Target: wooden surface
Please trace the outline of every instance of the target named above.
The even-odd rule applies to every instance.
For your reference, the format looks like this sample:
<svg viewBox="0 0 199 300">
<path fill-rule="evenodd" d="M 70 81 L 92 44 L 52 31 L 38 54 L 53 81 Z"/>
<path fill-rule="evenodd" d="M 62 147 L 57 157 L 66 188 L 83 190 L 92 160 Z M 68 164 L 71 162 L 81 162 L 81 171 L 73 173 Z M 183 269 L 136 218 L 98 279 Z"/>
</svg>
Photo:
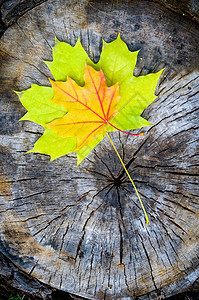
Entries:
<svg viewBox="0 0 199 300">
<path fill-rule="evenodd" d="M 164 298 L 185 290 L 198 276 L 198 256 L 197 238 L 198 234 L 197 145 L 199 73 L 198 66 L 199 57 L 198 53 L 199 29 L 197 24 L 169 11 L 156 3 L 145 1 L 120 1 L 117 9 L 116 0 L 107 4 L 102 1 L 89 2 L 85 1 L 52 1 L 44 3 L 29 11 L 4 33 L 0 41 L 0 56 L 1 66 L 0 81 L 1 103 L 1 150 L 0 245 L 1 251 L 22 270 L 45 283 L 65 291 L 92 299 L 131 299 L 135 296 L 144 299 L 160 297 Z M 101 48 L 101 37 L 108 42 L 117 37 L 118 31 L 131 50 L 141 49 L 134 75 L 142 75 L 166 67 L 165 72 L 157 89 L 158 98 L 146 109 L 143 116 L 155 125 L 143 129 L 145 137 L 133 137 L 112 133 L 113 139 L 136 183 L 150 218 L 150 225 L 146 227 L 141 209 L 134 191 L 126 177 L 114 152 L 106 137 L 76 170 L 76 159 L 74 154 L 50 162 L 48 156 L 37 154 L 26 154 L 44 130 L 32 122 L 17 122 L 26 111 L 12 90 L 21 90 L 29 88 L 31 84 L 49 85 L 48 77 L 52 76 L 42 60 L 50 60 L 55 36 L 74 45 L 79 35 L 86 50 L 94 61 L 98 60 Z"/>
<path fill-rule="evenodd" d="M 157 0 L 153 0 L 151 1 L 157 2 L 163 5 L 169 9 L 178 13 L 183 16 L 185 16 L 197 22 L 199 22 L 199 4 L 197 0 Z"/>
<path fill-rule="evenodd" d="M 30 10 L 36 6 L 48 0 L 0 0 L 0 37 L 4 32 L 5 30 L 15 22 L 17 21 L 17 19 Z"/>
<path fill-rule="evenodd" d="M 40 282 L 36 279 L 31 277 L 16 266 L 5 256 L 0 252 L 0 299 L 9 299 L 11 294 L 14 296 L 19 295 L 24 296 L 25 300 L 33 300 L 37 299 L 37 300 L 49 298 L 47 299 L 54 299 L 53 297 L 55 293 L 53 289 L 44 284 Z M 63 297 L 62 299 L 66 300 L 73 299 L 71 298 L 68 299 Z M 23 290 L 23 295 L 22 293 Z"/>
</svg>

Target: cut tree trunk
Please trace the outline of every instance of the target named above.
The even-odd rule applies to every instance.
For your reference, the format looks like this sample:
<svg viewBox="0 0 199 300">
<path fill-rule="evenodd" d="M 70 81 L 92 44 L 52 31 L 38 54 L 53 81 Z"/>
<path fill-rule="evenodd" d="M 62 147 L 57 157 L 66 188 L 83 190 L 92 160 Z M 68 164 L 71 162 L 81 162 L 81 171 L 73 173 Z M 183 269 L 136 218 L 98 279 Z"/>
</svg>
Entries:
<svg viewBox="0 0 199 300">
<path fill-rule="evenodd" d="M 79 1 L 49 0 L 29 11 L 5 32 L 0 41 L 1 141 L 0 190 L 0 251 L 22 270 L 36 279 L 55 288 L 90 299 L 148 299 L 149 296 L 155 299 L 167 297 L 183 291 L 197 279 L 199 273 L 198 264 L 198 224 L 197 147 L 199 72 L 198 68 L 199 58 L 198 50 L 199 34 L 199 27 L 196 23 L 168 10 L 159 4 L 146 1 L 114 1 Z M 166 68 L 156 89 L 157 99 L 144 111 L 143 116 L 154 125 L 134 132 L 144 131 L 144 136 L 134 137 L 115 132 L 111 135 L 131 174 L 139 191 L 150 219 L 149 227 L 145 226 L 144 216 L 135 193 L 107 137 L 101 142 L 77 168 L 75 154 L 68 155 L 50 162 L 47 155 L 27 153 L 43 132 L 43 127 L 28 121 L 17 122 L 26 112 L 13 90 L 21 91 L 30 87 L 32 83 L 49 86 L 48 78 L 53 76 L 42 60 L 52 60 L 52 51 L 55 35 L 60 40 L 74 45 L 79 35 L 84 48 L 95 63 L 99 59 L 103 37 L 106 42 L 114 40 L 119 32 L 131 51 L 140 50 L 134 74 L 138 76 Z"/>
</svg>

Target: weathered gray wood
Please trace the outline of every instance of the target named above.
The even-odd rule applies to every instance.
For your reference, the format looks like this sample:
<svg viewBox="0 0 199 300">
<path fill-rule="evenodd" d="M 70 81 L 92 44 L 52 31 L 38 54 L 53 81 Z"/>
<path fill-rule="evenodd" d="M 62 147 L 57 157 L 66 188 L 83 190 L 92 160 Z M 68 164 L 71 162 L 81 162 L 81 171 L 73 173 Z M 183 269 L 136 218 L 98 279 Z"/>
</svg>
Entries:
<svg viewBox="0 0 199 300">
<path fill-rule="evenodd" d="M 12 24 L 21 16 L 34 7 L 46 1 L 47 0 L 5 0 L 7 1 L 3 1 L 2 6 L 0 2 L 1 8 L 1 16 L 2 20 L 6 27 L 8 27 Z"/>
<path fill-rule="evenodd" d="M 93 299 L 113 298 L 128 299 L 138 296 L 143 299 L 160 295 L 164 298 L 184 290 L 198 277 L 197 240 L 198 233 L 197 220 L 197 138 L 198 116 L 197 103 L 199 87 L 199 71 L 195 68 L 199 59 L 197 52 L 199 30 L 197 25 L 173 13 L 169 12 L 160 5 L 146 1 L 119 1 L 118 9 L 115 1 L 108 5 L 104 2 L 70 1 L 55 1 L 51 0 L 30 11 L 7 30 L 0 42 L 1 73 L 0 78 L 1 104 L 1 154 L 0 243 L 1 251 L 20 268 L 43 282 L 71 293 Z M 158 97 L 150 107 L 145 110 L 144 115 L 154 126 L 143 129 L 145 136 L 136 138 L 112 133 L 117 149 L 121 152 L 140 192 L 150 218 L 150 226 L 146 227 L 141 209 L 134 191 L 126 177 L 111 146 L 106 138 L 101 143 L 76 170 L 75 154 L 50 162 L 48 156 L 37 154 L 26 154 L 43 131 L 40 126 L 29 122 L 17 122 L 25 111 L 12 90 L 21 90 L 29 88 L 32 83 L 49 85 L 48 77 L 52 75 L 42 61 L 52 59 L 51 49 L 55 36 L 74 45 L 79 35 L 86 50 L 95 62 L 100 54 L 102 36 L 107 41 L 114 39 L 119 31 L 131 50 L 141 49 L 134 73 L 138 75 L 158 70 L 167 66 L 157 91 Z"/>
<path fill-rule="evenodd" d="M 27 300 L 36 299 L 52 299 L 53 289 L 46 286 L 35 279 L 30 280 L 30 275 L 26 274 L 21 270 L 20 270 L 1 253 L 0 254 L 0 299 L 8 299 L 11 294 L 14 295 L 18 295 L 23 288 L 24 295 Z M 28 296 L 33 296 L 29 298 Z"/>
<path fill-rule="evenodd" d="M 17 21 L 17 19 L 30 10 L 34 7 L 48 0 L 0 0 L 0 37 L 6 29 L 15 22 Z"/>
<path fill-rule="evenodd" d="M 182 1 L 174 0 L 152 0 L 152 1 L 161 3 L 163 5 L 169 9 L 176 12 L 180 14 L 184 17 L 188 17 L 195 21 L 199 22 L 199 5 L 198 1 L 194 0 L 180 0 Z"/>
</svg>

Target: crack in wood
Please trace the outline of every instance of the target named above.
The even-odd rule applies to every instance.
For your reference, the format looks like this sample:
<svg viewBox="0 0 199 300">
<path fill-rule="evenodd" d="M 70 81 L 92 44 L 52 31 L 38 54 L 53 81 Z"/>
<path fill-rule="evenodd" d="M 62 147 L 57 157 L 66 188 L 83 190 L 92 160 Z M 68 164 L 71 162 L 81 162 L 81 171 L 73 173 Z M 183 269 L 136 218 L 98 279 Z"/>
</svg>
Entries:
<svg viewBox="0 0 199 300">
<path fill-rule="evenodd" d="M 60 255 L 62 251 L 63 246 L 65 237 L 69 229 L 69 225 L 67 225 L 67 227 L 62 237 L 61 246 L 60 244 L 59 254 L 58 256 L 61 260 L 62 258 L 60 256 Z"/>
<path fill-rule="evenodd" d="M 99 175 L 108 179 L 109 181 L 110 177 L 107 175 L 94 170 L 91 170 L 85 167 L 85 170 L 93 174 L 93 173 Z"/>
<path fill-rule="evenodd" d="M 171 199 L 169 199 L 165 197 L 164 199 L 167 201 L 168 201 L 174 204 L 179 206 L 183 209 L 195 214 L 196 212 L 189 208 L 183 205 L 179 202 L 177 202 Z"/>
<path fill-rule="evenodd" d="M 39 260 L 37 260 L 34 266 L 33 266 L 28 274 L 31 275 L 35 269 L 37 265 L 38 261 Z"/>
<path fill-rule="evenodd" d="M 125 164 L 126 169 L 128 170 L 130 166 L 133 162 L 135 159 L 137 154 L 143 146 L 147 141 L 149 137 L 147 137 L 144 141 L 133 154 L 133 156 L 129 161 L 127 164 Z M 121 179 L 125 174 L 125 170 L 123 168 L 122 171 L 118 177 L 117 178 L 117 179 Z"/>
<path fill-rule="evenodd" d="M 88 278 L 86 290 L 88 291 L 90 283 L 92 268 L 94 256 L 93 252 L 94 248 L 94 246 L 92 246 L 91 254 L 90 263 L 89 277 Z"/>
<path fill-rule="evenodd" d="M 152 281 L 154 285 L 156 291 L 158 290 L 156 285 L 155 280 L 153 273 L 153 270 L 151 262 L 150 257 L 144 244 L 142 236 L 138 233 L 139 238 L 140 236 L 141 243 L 143 247 L 145 253 L 149 266 L 151 274 Z"/>
<path fill-rule="evenodd" d="M 119 222 L 118 224 L 120 236 L 120 248 L 119 263 L 121 265 L 123 265 L 123 236 L 121 228 Z"/>
<path fill-rule="evenodd" d="M 111 170 L 106 162 L 100 157 L 98 155 L 95 149 L 93 150 L 97 158 L 104 164 L 111 176 L 114 181 L 115 178 L 112 172 L 111 171 Z"/>
<path fill-rule="evenodd" d="M 48 222 L 48 223 L 45 227 L 41 228 L 39 229 L 41 230 L 39 230 L 32 235 L 35 236 L 39 234 L 39 233 L 43 231 L 51 225 L 51 223 L 62 217 L 60 214 L 59 216 L 57 216 L 49 221 Z M 46 223 L 46 219 L 45 222 L 43 223 Z"/>
<path fill-rule="evenodd" d="M 45 190 L 47 191 L 42 191 L 28 195 L 20 197 L 14 198 L 13 201 L 25 199 L 39 195 L 51 192 L 54 190 Z"/>
</svg>

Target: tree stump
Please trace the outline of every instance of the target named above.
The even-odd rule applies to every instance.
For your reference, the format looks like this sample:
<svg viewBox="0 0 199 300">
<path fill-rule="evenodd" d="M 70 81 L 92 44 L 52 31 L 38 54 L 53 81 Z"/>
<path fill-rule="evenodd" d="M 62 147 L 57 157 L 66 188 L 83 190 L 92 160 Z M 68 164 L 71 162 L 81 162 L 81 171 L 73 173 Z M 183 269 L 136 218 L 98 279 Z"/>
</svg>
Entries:
<svg viewBox="0 0 199 300">
<path fill-rule="evenodd" d="M 198 278 L 198 248 L 197 244 L 198 230 L 197 199 L 198 195 L 197 178 L 197 145 L 199 74 L 198 66 L 199 58 L 198 51 L 199 27 L 196 23 L 168 10 L 159 4 L 146 1 L 112 1 L 79 1 L 49 0 L 29 11 L 4 33 L 0 41 L 1 72 L 0 77 L 1 105 L 1 161 L 0 186 L 1 190 L 0 205 L 0 251 L 23 271 L 44 283 L 56 288 L 90 299 L 149 299 L 165 298 L 184 290 Z M 43 132 L 42 126 L 26 121 L 18 123 L 25 111 L 13 90 L 20 91 L 29 88 L 32 83 L 49 86 L 48 78 L 52 76 L 42 60 L 51 60 L 55 34 L 59 40 L 75 44 L 79 36 L 84 47 L 92 60 L 98 62 L 103 38 L 107 42 L 114 40 L 119 32 L 131 51 L 140 50 L 134 74 L 139 76 L 165 68 L 156 91 L 157 99 L 144 111 L 143 116 L 154 125 L 143 129 L 145 137 L 132 137 L 115 132 L 111 135 L 128 168 L 140 193 L 150 219 L 149 227 L 146 227 L 144 217 L 136 195 L 117 158 L 107 138 L 102 141 L 76 169 L 76 155 L 70 154 L 50 162 L 48 155 L 34 154 L 26 154 Z"/>
</svg>

